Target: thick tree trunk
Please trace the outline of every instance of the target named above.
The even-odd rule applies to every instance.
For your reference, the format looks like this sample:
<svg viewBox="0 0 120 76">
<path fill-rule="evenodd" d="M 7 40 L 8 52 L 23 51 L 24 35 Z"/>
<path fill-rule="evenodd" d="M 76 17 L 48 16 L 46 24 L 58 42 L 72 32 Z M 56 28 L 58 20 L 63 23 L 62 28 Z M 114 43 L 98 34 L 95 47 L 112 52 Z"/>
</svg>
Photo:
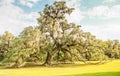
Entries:
<svg viewBox="0 0 120 76">
<path fill-rule="evenodd" d="M 51 64 L 51 61 L 52 57 L 50 53 L 48 51 L 47 54 L 46 59 L 43 65 L 48 66 L 52 65 Z"/>
</svg>

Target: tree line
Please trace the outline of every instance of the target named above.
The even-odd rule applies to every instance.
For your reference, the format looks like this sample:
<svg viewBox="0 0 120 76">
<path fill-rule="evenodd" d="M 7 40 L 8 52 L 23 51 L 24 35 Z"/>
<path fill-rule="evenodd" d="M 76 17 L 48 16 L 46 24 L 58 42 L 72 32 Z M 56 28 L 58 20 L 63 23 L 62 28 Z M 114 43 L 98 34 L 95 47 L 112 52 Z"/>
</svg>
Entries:
<svg viewBox="0 0 120 76">
<path fill-rule="evenodd" d="M 2 35 L 0 37 L 0 61 L 5 65 L 10 66 L 19 67 L 23 66 L 24 63 L 29 62 L 33 62 L 37 63 L 38 62 L 44 65 L 50 65 L 54 62 L 57 63 L 61 63 L 72 62 L 81 61 L 86 63 L 86 61 L 104 61 L 108 59 L 120 59 L 120 44 L 119 40 L 108 40 L 104 41 L 96 38 L 96 37 L 89 32 L 85 32 L 82 30 L 80 25 L 76 25 L 75 23 L 68 23 L 67 19 L 65 17 L 66 14 L 71 14 L 74 9 L 75 8 L 68 8 L 70 7 L 66 6 L 66 3 L 62 1 L 58 1 L 60 2 L 54 2 L 54 4 L 52 5 L 45 5 L 45 7 L 43 11 L 38 13 L 40 14 L 40 16 L 37 20 L 38 22 L 38 26 L 31 26 L 24 28 L 24 29 L 20 34 L 19 36 L 15 36 L 11 33 L 7 31 Z"/>
</svg>

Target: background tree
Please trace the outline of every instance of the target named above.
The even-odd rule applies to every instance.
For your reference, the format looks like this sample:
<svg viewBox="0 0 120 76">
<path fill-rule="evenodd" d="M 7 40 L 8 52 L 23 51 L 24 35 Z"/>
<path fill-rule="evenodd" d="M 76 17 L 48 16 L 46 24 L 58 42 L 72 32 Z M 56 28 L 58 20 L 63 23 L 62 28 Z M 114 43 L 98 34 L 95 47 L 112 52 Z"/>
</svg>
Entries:
<svg viewBox="0 0 120 76">
<path fill-rule="evenodd" d="M 17 36 L 13 42 L 12 47 L 8 53 L 7 52 L 7 56 L 5 60 L 4 58 L 4 62 L 10 63 L 9 66 L 18 67 L 24 66 L 22 65 L 26 62 L 33 62 L 40 61 L 40 57 L 39 54 L 40 56 L 39 49 L 39 40 L 41 35 L 40 34 L 40 30 L 35 28 L 31 26 L 27 27 L 23 30 L 19 36 L 18 38 Z"/>
<path fill-rule="evenodd" d="M 15 38 L 15 36 L 7 31 L 0 37 L 0 55 L 1 59 L 0 60 L 3 60 L 5 57 L 7 52 L 9 52 L 9 51 L 12 47 L 12 42 Z"/>
<path fill-rule="evenodd" d="M 106 49 L 105 54 L 110 58 L 120 58 L 120 50 L 119 47 L 120 49 L 120 44 L 118 40 L 115 40 L 111 41 L 113 40 L 109 40 L 105 42 L 107 46 Z"/>
</svg>

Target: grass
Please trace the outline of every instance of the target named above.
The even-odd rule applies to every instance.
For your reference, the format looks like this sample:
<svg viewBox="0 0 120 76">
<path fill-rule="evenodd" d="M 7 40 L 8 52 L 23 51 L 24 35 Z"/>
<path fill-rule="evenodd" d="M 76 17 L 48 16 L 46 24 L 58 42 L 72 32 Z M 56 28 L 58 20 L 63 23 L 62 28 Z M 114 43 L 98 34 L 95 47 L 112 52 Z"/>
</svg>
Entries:
<svg viewBox="0 0 120 76">
<path fill-rule="evenodd" d="M 101 72 L 97 73 L 92 73 L 80 74 L 68 75 L 61 75 L 64 76 L 120 76 L 120 72 Z"/>
<path fill-rule="evenodd" d="M 0 69 L 0 76 L 120 76 L 120 60 L 115 60 L 108 63 L 104 64 L 90 64 L 88 65 L 80 63 L 78 64 L 61 64 L 57 66 L 49 67 L 38 66 L 30 67 L 23 68 L 11 69 Z"/>
</svg>

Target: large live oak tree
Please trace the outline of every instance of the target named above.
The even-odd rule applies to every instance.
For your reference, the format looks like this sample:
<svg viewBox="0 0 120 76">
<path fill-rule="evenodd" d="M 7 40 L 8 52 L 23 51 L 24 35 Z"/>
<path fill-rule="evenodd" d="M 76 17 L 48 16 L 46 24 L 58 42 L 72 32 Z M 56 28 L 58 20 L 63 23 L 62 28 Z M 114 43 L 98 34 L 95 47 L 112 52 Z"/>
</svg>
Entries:
<svg viewBox="0 0 120 76">
<path fill-rule="evenodd" d="M 77 53 L 77 51 L 76 47 L 80 45 L 78 45 L 82 39 L 82 29 L 81 31 L 80 26 L 73 23 L 68 23 L 66 18 L 65 17 L 66 14 L 71 14 L 74 9 L 72 8 L 67 7 L 65 2 L 61 1 L 62 2 L 56 2 L 52 5 L 51 6 L 47 5 L 46 4 L 45 8 L 43 12 L 40 12 L 40 18 L 38 18 L 39 28 L 42 33 L 43 35 L 44 33 L 45 39 L 45 43 L 46 41 L 45 47 L 46 45 L 46 50 L 44 50 L 46 53 L 46 59 L 44 64 L 46 65 L 50 65 L 51 64 L 51 60 L 56 59 L 57 61 L 61 60 L 65 60 L 72 61 L 71 58 L 77 56 L 79 58 L 77 54 L 76 55 L 75 50 Z"/>
</svg>

